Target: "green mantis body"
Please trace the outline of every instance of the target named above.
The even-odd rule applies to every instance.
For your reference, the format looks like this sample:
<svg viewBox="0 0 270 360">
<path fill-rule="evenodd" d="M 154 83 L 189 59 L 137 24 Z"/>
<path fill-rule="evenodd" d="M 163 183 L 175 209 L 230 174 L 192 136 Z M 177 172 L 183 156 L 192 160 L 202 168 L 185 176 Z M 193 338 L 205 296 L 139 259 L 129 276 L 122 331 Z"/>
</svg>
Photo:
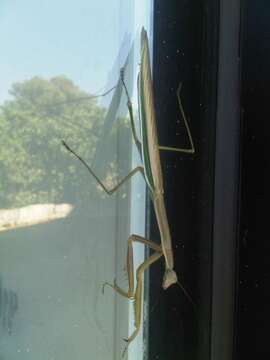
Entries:
<svg viewBox="0 0 270 360">
<path fill-rule="evenodd" d="M 174 266 L 173 254 L 170 231 L 167 216 L 164 199 L 163 178 L 159 151 L 163 150 L 188 153 L 193 153 L 195 152 L 190 130 L 183 109 L 180 98 L 180 85 L 177 91 L 178 102 L 180 109 L 186 128 L 190 143 L 189 149 L 159 146 L 158 141 L 154 107 L 150 63 L 149 45 L 146 31 L 143 27 L 141 34 L 141 58 L 140 71 L 138 77 L 138 91 L 139 107 L 140 129 L 140 138 L 137 136 L 134 122 L 132 105 L 129 96 L 124 80 L 124 74 L 122 70 L 121 77 L 128 101 L 127 104 L 129 112 L 133 137 L 139 153 L 141 157 L 143 166 L 139 166 L 134 169 L 121 181 L 112 189 L 107 189 L 106 187 L 94 173 L 92 169 L 64 142 L 63 143 L 69 151 L 73 153 L 87 168 L 108 195 L 114 193 L 128 179 L 138 172 L 141 172 L 146 182 L 149 193 L 152 200 L 157 221 L 160 233 L 161 243 L 160 245 L 143 237 L 136 235 L 131 235 L 128 240 L 127 261 L 128 285 L 128 290 L 124 291 L 114 281 L 114 284 L 106 283 L 103 286 L 108 285 L 114 288 L 121 295 L 134 301 L 134 309 L 135 313 L 134 320 L 135 331 L 126 339 L 127 345 L 133 341 L 139 332 L 141 319 L 142 297 L 142 276 L 144 271 L 156 261 L 163 256 L 165 260 L 165 271 L 162 285 L 165 290 L 173 284 L 177 283 L 181 286 L 178 281 Z M 152 249 L 153 253 L 140 265 L 136 271 L 136 287 L 135 287 L 133 263 L 133 242 L 141 243 Z M 186 295 L 189 296 L 183 287 L 182 288 Z"/>
</svg>

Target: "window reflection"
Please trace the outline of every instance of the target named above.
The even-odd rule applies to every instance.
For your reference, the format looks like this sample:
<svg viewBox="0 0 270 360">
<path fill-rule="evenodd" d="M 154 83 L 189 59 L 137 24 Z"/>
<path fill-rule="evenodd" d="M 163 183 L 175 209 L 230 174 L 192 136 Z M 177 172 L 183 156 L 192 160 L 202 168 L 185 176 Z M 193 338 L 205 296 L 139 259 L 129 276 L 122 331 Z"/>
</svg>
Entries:
<svg viewBox="0 0 270 360">
<path fill-rule="evenodd" d="M 117 280 L 121 286 L 126 287 L 125 271 L 127 240 L 132 230 L 144 232 L 144 187 L 142 179 L 124 185 L 113 197 L 108 197 L 83 166 L 67 152 L 61 143 L 62 138 L 90 165 L 107 186 L 111 187 L 126 175 L 135 163 L 125 96 L 118 80 L 120 67 L 124 66 L 128 90 L 132 96 L 138 60 L 138 50 L 135 55 L 131 39 L 136 38 L 132 30 L 141 26 L 129 21 L 118 24 L 119 16 L 115 17 L 115 11 L 123 15 L 123 19 L 132 19 L 135 15 L 133 2 L 108 4 L 107 10 L 110 14 L 110 29 L 100 24 L 100 32 L 92 28 L 102 12 L 95 1 L 80 1 L 73 5 L 54 3 L 50 1 L 40 6 L 30 0 L 28 6 L 23 8 L 20 4 L 5 5 L 2 25 L 4 60 L 0 69 L 5 87 L 0 93 L 0 265 L 0 358 L 25 359 L 69 359 L 90 357 L 103 360 L 118 357 L 124 346 L 122 339 L 129 331 L 129 302 L 108 289 L 103 296 L 101 290 L 103 282 Z M 96 48 L 92 48 L 89 44 L 95 44 Z M 103 93 L 102 97 L 94 96 Z"/>
</svg>

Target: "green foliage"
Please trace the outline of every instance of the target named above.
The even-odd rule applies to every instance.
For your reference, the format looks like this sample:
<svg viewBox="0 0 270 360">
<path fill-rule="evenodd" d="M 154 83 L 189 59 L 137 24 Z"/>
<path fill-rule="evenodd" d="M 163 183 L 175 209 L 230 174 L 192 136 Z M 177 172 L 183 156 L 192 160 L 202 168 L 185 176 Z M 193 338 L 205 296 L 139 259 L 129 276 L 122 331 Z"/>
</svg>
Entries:
<svg viewBox="0 0 270 360">
<path fill-rule="evenodd" d="M 64 77 L 58 77 L 48 80 L 37 77 L 33 79 L 14 84 L 10 92 L 12 99 L 5 102 L 0 109 L 0 207 L 17 207 L 35 203 L 69 201 L 73 202 L 83 200 L 82 186 L 86 189 L 85 182 L 80 177 L 82 165 L 68 154 L 61 144 L 61 139 L 65 139 L 69 145 L 87 161 L 91 163 L 102 128 L 104 124 L 105 109 L 98 106 L 97 100 L 78 88 L 68 79 Z"/>
</svg>

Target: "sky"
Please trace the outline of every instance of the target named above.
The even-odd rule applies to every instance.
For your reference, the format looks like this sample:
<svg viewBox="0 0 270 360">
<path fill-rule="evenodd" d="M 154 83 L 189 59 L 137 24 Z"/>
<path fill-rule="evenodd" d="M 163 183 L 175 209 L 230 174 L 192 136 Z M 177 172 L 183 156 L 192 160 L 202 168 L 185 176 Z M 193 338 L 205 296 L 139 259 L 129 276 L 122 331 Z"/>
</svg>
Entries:
<svg viewBox="0 0 270 360">
<path fill-rule="evenodd" d="M 147 18 L 145 0 L 137 0 L 135 8 L 133 1 L 125 0 L 78 0 L 74 1 L 60 0 L 1 0 L 0 7 L 0 35 L 1 51 L 0 74 L 0 104 L 8 97 L 8 91 L 13 83 L 29 79 L 36 75 L 48 78 L 60 75 L 65 75 L 74 81 L 74 83 L 83 89 L 92 93 L 99 93 L 111 85 L 119 75 L 109 76 L 114 66 L 121 67 L 131 45 L 135 30 L 142 26 Z M 123 39 L 125 39 L 125 43 L 123 47 Z"/>
</svg>

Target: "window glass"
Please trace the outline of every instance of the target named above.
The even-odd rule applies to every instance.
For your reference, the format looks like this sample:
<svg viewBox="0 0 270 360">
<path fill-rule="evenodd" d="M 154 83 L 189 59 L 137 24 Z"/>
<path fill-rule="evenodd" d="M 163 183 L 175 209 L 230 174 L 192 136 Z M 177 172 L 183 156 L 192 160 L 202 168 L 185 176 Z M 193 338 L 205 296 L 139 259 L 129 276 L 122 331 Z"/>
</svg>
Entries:
<svg viewBox="0 0 270 360">
<path fill-rule="evenodd" d="M 128 286 L 123 268 L 126 264 L 127 239 L 132 232 L 144 236 L 145 200 L 145 185 L 139 175 L 125 184 L 113 196 L 108 196 L 83 164 L 63 146 L 62 140 L 84 160 L 108 188 L 112 188 L 140 162 L 132 143 L 130 123 L 126 104 L 127 100 L 119 79 L 120 70 L 123 66 L 125 79 L 137 115 L 136 94 L 136 77 L 139 61 L 140 31 L 143 25 L 151 38 L 151 1 L 118 0 L 101 2 L 92 0 L 62 1 L 4 1 L 0 4 L 0 40 L 2 45 L 0 104 L 0 273 L 0 359 L 36 359 L 61 360 L 93 358 L 101 360 L 119 358 L 124 348 L 123 338 L 133 331 L 133 305 L 108 287 L 101 291 L 103 282 L 116 282 L 126 290 Z M 142 344 L 143 330 L 128 350 L 130 358 L 142 358 Z M 143 249 L 135 247 L 135 266 L 143 257 Z"/>
</svg>

